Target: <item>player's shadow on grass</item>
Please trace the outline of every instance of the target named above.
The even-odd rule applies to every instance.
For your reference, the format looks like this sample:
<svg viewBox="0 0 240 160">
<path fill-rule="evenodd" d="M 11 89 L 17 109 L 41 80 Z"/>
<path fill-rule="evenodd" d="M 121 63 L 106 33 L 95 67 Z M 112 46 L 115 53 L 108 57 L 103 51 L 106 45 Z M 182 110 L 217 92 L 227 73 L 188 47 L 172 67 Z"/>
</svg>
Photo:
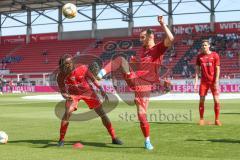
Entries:
<svg viewBox="0 0 240 160">
<path fill-rule="evenodd" d="M 187 122 L 189 123 L 185 122 L 150 122 L 148 123 L 157 124 L 162 124 L 169 125 L 170 124 L 175 125 L 175 124 L 179 125 L 183 124 L 181 125 L 187 125 L 185 124 L 190 125 L 194 124 L 192 123 L 194 122 Z"/>
<path fill-rule="evenodd" d="M 142 147 L 135 147 L 133 146 L 134 147 L 129 146 L 127 147 L 123 145 L 125 144 L 121 145 L 115 145 L 111 143 L 104 143 L 94 142 L 80 141 L 83 145 L 89 146 L 100 147 L 115 148 L 144 148 Z"/>
<path fill-rule="evenodd" d="M 240 143 L 240 140 L 232 139 L 208 139 L 204 140 L 198 139 L 188 139 L 185 141 L 205 141 L 212 142 L 216 143 L 214 142 L 221 143 Z"/>
<path fill-rule="evenodd" d="M 57 145 L 57 141 L 49 140 L 17 140 L 15 141 L 8 141 L 9 144 L 24 143 L 29 143 L 33 145 L 38 145 L 38 146 L 34 148 L 45 148 L 54 147 L 58 147 Z M 101 147 L 112 148 L 144 148 L 142 147 L 127 147 L 123 145 L 113 145 L 113 144 L 108 142 L 104 143 L 98 142 L 94 142 L 80 141 L 83 145 L 96 147 L 100 147 L 103 148 Z M 67 146 L 71 146 L 79 141 L 65 141 L 64 145 Z M 39 146 L 40 145 L 42 146 Z"/>
<path fill-rule="evenodd" d="M 43 146 L 39 148 L 44 148 L 57 146 L 56 143 L 57 145 L 57 141 L 47 140 L 17 140 L 15 141 L 8 141 L 9 144 L 13 143 L 11 144 L 23 143 L 27 143 L 35 145 L 43 145 Z"/>
<path fill-rule="evenodd" d="M 240 116 L 240 113 L 220 113 L 222 114 L 231 115 L 235 115 L 239 114 Z"/>
</svg>

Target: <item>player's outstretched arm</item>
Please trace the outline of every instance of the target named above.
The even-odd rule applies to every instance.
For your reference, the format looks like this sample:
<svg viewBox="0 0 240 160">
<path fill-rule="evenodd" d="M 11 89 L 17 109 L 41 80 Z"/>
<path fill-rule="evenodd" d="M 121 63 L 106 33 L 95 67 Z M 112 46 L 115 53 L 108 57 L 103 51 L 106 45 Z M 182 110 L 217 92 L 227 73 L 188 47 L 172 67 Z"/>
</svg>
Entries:
<svg viewBox="0 0 240 160">
<path fill-rule="evenodd" d="M 107 95 L 104 91 L 100 84 L 99 85 L 98 81 L 90 71 L 88 69 L 87 76 L 93 83 L 100 91 L 103 98 L 107 101 L 108 101 L 108 99 Z"/>
<path fill-rule="evenodd" d="M 163 16 L 158 16 L 158 21 L 163 29 L 166 35 L 166 38 L 164 40 L 164 44 L 166 47 L 170 47 L 172 44 L 174 40 L 174 36 L 173 35 L 167 26 L 164 22 L 164 20 Z"/>
<path fill-rule="evenodd" d="M 98 89 L 101 87 L 99 83 L 98 82 L 98 81 L 90 70 L 88 70 L 86 75 L 87 79 L 88 77 Z"/>
</svg>

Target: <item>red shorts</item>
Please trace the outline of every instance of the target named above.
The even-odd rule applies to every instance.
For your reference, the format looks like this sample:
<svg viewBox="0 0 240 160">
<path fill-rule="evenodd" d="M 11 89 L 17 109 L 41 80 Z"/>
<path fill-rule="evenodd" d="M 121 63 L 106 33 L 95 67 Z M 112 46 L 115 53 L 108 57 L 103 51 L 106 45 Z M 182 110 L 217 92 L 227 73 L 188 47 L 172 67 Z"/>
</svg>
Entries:
<svg viewBox="0 0 240 160">
<path fill-rule="evenodd" d="M 137 106 L 141 107 L 146 111 L 148 107 L 150 94 L 152 89 L 152 83 L 149 82 L 140 78 L 135 78 L 137 79 L 127 80 L 126 81 L 129 87 L 133 90 L 134 90 L 135 94 L 135 98 L 134 100 Z"/>
<path fill-rule="evenodd" d="M 146 111 L 148 107 L 149 101 L 150 92 L 149 91 L 145 92 L 136 92 L 135 90 L 135 100 L 134 98 L 135 103 L 137 106 L 142 108 Z"/>
<path fill-rule="evenodd" d="M 77 110 L 78 104 L 80 100 L 82 100 L 88 105 L 89 109 L 93 109 L 101 106 L 101 102 L 97 95 L 93 92 L 90 96 L 82 95 L 74 95 L 70 96 L 72 97 L 72 100 L 66 100 L 65 106 L 68 107 L 74 108 L 74 110 Z"/>
<path fill-rule="evenodd" d="M 199 95 L 202 96 L 206 96 L 209 89 L 209 87 L 212 93 L 214 97 L 215 96 L 219 95 L 219 88 L 215 88 L 214 83 L 202 82 L 201 82 L 199 91 Z"/>
</svg>

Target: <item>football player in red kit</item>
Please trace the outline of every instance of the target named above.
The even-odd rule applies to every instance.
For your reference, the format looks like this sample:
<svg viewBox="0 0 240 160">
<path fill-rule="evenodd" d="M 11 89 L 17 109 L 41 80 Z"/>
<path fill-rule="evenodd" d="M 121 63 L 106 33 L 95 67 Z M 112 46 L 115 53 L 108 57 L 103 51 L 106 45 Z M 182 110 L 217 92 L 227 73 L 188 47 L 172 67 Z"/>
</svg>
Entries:
<svg viewBox="0 0 240 160">
<path fill-rule="evenodd" d="M 89 108 L 94 110 L 101 118 L 103 124 L 107 129 L 112 139 L 112 144 L 122 144 L 122 142 L 116 137 L 115 132 L 109 119 L 104 111 L 100 100 L 93 89 L 89 82 L 92 82 L 100 91 L 103 97 L 107 98 L 107 96 L 100 85 L 99 85 L 97 81 L 90 71 L 88 70 L 88 66 L 84 65 L 78 64 L 78 66 L 73 63 L 73 58 L 70 54 L 65 54 L 60 58 L 59 63 L 59 72 L 57 76 L 57 80 L 60 91 L 62 95 L 66 100 L 65 105 L 65 112 L 62 118 L 60 130 L 60 136 L 58 144 L 60 146 L 64 146 L 64 139 L 69 123 L 69 119 L 73 111 L 77 110 L 78 103 L 81 99 L 87 104 Z"/>
<path fill-rule="evenodd" d="M 140 57 L 132 57 L 129 65 L 128 61 L 124 58 L 119 56 L 111 61 L 107 64 L 106 64 L 104 68 L 99 71 L 97 75 L 97 79 L 101 79 L 107 74 L 115 71 L 119 68 L 121 68 L 123 72 L 125 80 L 130 88 L 134 90 L 135 94 L 135 98 L 134 101 L 137 107 L 138 118 L 140 123 L 140 127 L 145 138 L 144 146 L 146 150 L 151 150 L 154 148 L 150 142 L 150 127 L 148 122 L 146 116 L 149 100 L 150 95 L 153 84 L 158 83 L 162 84 L 168 87 L 169 83 L 165 81 L 160 81 L 160 77 L 159 73 L 161 64 L 163 57 L 164 52 L 172 45 L 174 38 L 171 32 L 168 28 L 164 21 L 163 16 L 158 16 L 158 21 L 166 35 L 165 39 L 159 43 L 155 44 L 154 39 L 154 35 L 153 31 L 149 29 L 141 32 L 140 35 L 140 40 L 143 44 L 143 48 L 140 54 Z M 137 69 L 136 71 L 133 71 L 131 65 L 135 65 Z"/>
<path fill-rule="evenodd" d="M 197 90 L 198 76 L 200 72 L 201 74 L 201 80 L 199 90 L 200 99 L 199 104 L 199 110 L 200 118 L 199 125 L 203 125 L 205 124 L 204 117 L 204 108 L 205 96 L 206 96 L 209 89 L 209 87 L 211 91 L 213 96 L 214 101 L 215 121 L 215 125 L 221 126 L 222 124 L 219 119 L 220 110 L 219 93 L 219 85 L 220 65 L 220 59 L 218 54 L 217 53 L 210 50 L 210 44 L 208 40 L 203 40 L 202 43 L 202 52 L 197 56 L 196 65 L 196 71 L 194 89 Z"/>
</svg>

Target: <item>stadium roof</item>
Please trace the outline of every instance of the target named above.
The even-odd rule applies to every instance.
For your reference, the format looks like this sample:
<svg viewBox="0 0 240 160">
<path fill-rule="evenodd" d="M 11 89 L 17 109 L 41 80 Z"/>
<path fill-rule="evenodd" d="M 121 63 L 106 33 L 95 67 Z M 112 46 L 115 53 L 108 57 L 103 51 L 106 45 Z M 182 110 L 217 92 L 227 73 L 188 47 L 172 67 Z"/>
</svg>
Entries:
<svg viewBox="0 0 240 160">
<path fill-rule="evenodd" d="M 32 26 L 47 25 L 54 24 L 81 23 L 92 22 L 92 24 L 101 21 L 110 20 L 110 21 L 114 20 L 128 22 L 128 28 L 133 27 L 133 22 L 139 21 L 142 18 L 150 18 L 155 17 L 160 14 L 168 17 L 168 24 L 170 25 L 174 24 L 173 19 L 184 16 L 196 14 L 208 16 L 211 21 L 215 21 L 215 15 L 219 15 L 219 19 L 222 20 L 222 13 L 236 12 L 240 11 L 239 5 L 237 5 L 239 0 L 230 0 L 236 3 L 232 3 L 227 0 L 0 0 L 0 32 L 1 34 L 1 29 Z M 61 6 L 67 3 L 72 3 L 77 4 L 79 16 L 74 19 L 69 20 L 64 17 L 61 17 Z M 237 16 L 231 16 L 235 20 Z M 192 23 L 192 18 L 189 22 Z M 50 14 L 54 12 L 56 14 Z M 43 18 L 46 18 L 46 22 Z"/>
<path fill-rule="evenodd" d="M 43 10 L 55 8 L 62 6 L 64 4 L 69 3 L 73 3 L 79 5 L 89 5 L 93 3 L 103 3 L 103 1 L 101 0 L 1 0 L 0 3 L 0 13 L 7 12 L 18 12 L 22 11 L 26 9 L 26 7 L 33 9 L 39 10 Z M 120 2 L 128 2 L 128 0 L 104 0 L 104 3 L 111 2 L 117 3 Z"/>
</svg>

